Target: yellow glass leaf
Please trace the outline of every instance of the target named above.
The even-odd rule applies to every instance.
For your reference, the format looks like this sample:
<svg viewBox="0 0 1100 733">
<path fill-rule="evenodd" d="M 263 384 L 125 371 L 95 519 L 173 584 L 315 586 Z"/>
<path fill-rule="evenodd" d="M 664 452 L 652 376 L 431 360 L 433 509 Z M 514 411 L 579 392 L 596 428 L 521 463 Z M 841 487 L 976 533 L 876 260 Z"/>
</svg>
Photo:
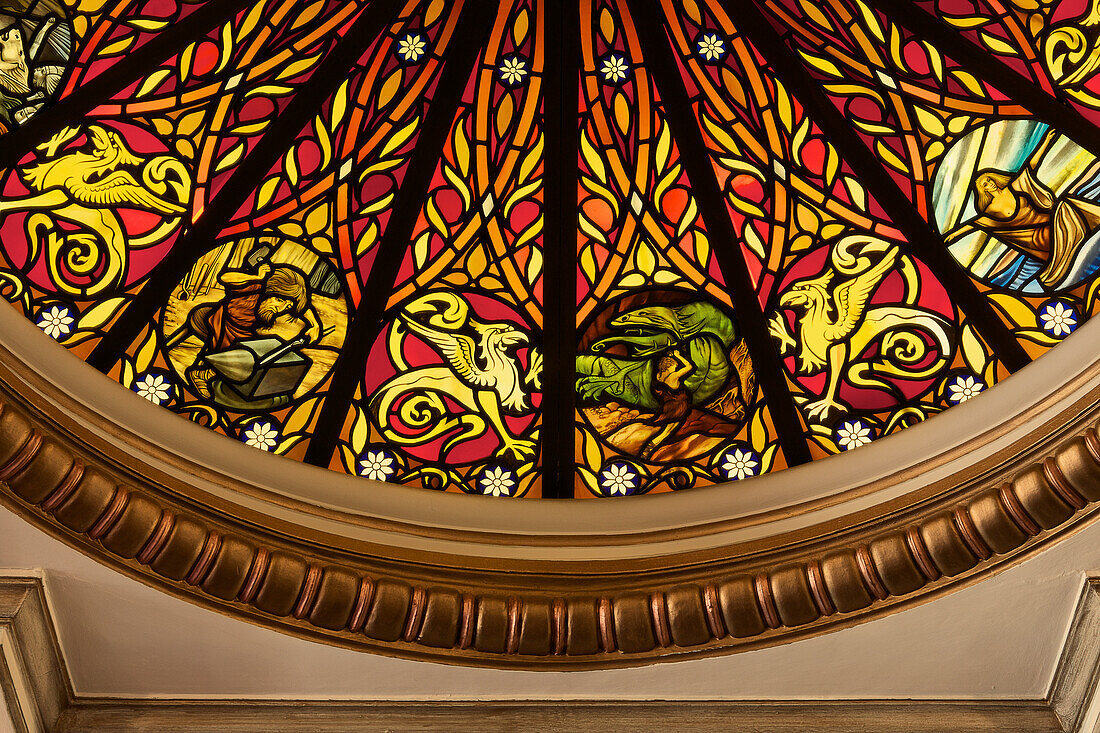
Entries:
<svg viewBox="0 0 1100 733">
<path fill-rule="evenodd" d="M 765 243 L 753 226 L 745 225 L 743 233 L 743 239 L 748 247 L 759 259 L 763 260 L 767 259 L 765 248 Z"/>
<path fill-rule="evenodd" d="M 630 104 L 625 95 L 621 91 L 616 93 L 613 102 L 614 118 L 617 126 L 621 134 L 625 136 L 629 134 L 631 123 L 631 111 Z"/>
<path fill-rule="evenodd" d="M 466 260 L 466 264 L 465 269 L 471 278 L 475 279 L 481 276 L 487 270 L 487 260 L 484 247 L 478 246 L 472 250 Z"/>
<path fill-rule="evenodd" d="M 150 328 L 139 349 L 135 360 L 136 370 L 140 372 L 144 372 L 149 369 L 157 353 L 157 346 L 156 331 Z"/>
<path fill-rule="evenodd" d="M 322 203 L 312 209 L 307 216 L 305 220 L 305 231 L 311 235 L 316 235 L 321 233 L 327 229 L 329 220 L 328 204 Z"/>
<path fill-rule="evenodd" d="M 99 51 L 100 55 L 104 57 L 120 53 L 128 49 L 135 42 L 136 38 L 132 34 L 122 38 L 117 41 L 106 46 Z"/>
<path fill-rule="evenodd" d="M 877 38 L 880 43 L 884 43 L 886 39 L 884 30 L 878 18 L 872 10 L 861 0 L 855 0 L 866 28 Z"/>
<path fill-rule="evenodd" d="M 582 156 L 585 162 L 598 181 L 606 182 L 607 178 L 606 169 L 602 158 L 597 152 L 587 134 L 582 134 L 580 144 Z"/>
<path fill-rule="evenodd" d="M 215 168 L 215 173 L 220 172 L 236 164 L 244 154 L 245 146 L 243 142 L 239 142 L 229 150 L 218 162 Z"/>
<path fill-rule="evenodd" d="M 266 9 L 266 5 L 262 3 L 255 3 L 240 26 L 238 31 L 241 38 L 245 37 L 252 33 L 259 24 Z"/>
<path fill-rule="evenodd" d="M 963 16 L 953 17 L 941 15 L 941 19 L 945 20 L 948 24 L 961 29 L 972 29 L 987 24 L 991 18 L 980 16 Z"/>
<path fill-rule="evenodd" d="M 965 70 L 959 69 L 955 69 L 951 72 L 954 77 L 970 91 L 975 94 L 982 97 L 986 96 L 985 92 L 977 78 Z"/>
<path fill-rule="evenodd" d="M 784 86 L 777 80 L 775 80 L 776 88 L 776 98 L 780 119 L 785 129 L 789 131 L 793 129 L 793 109 L 791 99 Z"/>
<path fill-rule="evenodd" d="M 704 267 L 706 266 L 710 255 L 710 246 L 709 241 L 705 234 L 698 230 L 693 231 L 694 247 L 697 262 Z"/>
<path fill-rule="evenodd" d="M 300 12 L 296 13 L 291 28 L 295 29 L 307 24 L 313 20 L 318 15 L 325 4 L 326 0 L 318 0 Z"/>
<path fill-rule="evenodd" d="M 413 249 L 414 260 L 418 269 L 423 267 L 428 257 L 429 251 L 430 234 L 426 232 L 415 241 Z"/>
<path fill-rule="evenodd" d="M 695 0 L 681 0 L 681 6 L 683 10 L 696 24 L 700 24 L 702 21 L 702 17 L 698 6 Z"/>
<path fill-rule="evenodd" d="M 305 428 L 312 418 L 314 410 L 320 402 L 320 397 L 314 397 L 304 402 L 293 409 L 287 418 L 283 430 L 283 435 L 289 435 L 296 433 Z"/>
<path fill-rule="evenodd" d="M 635 265 L 638 270 L 643 273 L 648 274 L 653 272 L 656 266 L 656 258 L 652 249 L 648 243 L 644 241 L 640 241 L 637 246 L 635 253 Z"/>
<path fill-rule="evenodd" d="M 334 98 L 332 108 L 332 119 L 331 123 L 334 129 L 343 120 L 347 107 L 349 81 L 344 81 L 339 88 Z"/>
<path fill-rule="evenodd" d="M 318 62 L 321 57 L 320 53 L 311 56 L 299 59 L 290 63 L 279 72 L 277 79 L 281 80 L 291 78 L 302 74 Z"/>
<path fill-rule="evenodd" d="M 356 406 L 355 410 L 357 415 L 351 431 L 350 440 L 352 450 L 357 455 L 361 454 L 366 448 L 369 437 L 369 423 L 365 411 Z"/>
<path fill-rule="evenodd" d="M 1037 328 L 1037 317 L 1027 303 L 1012 295 L 1004 293 L 990 293 L 987 297 L 1007 316 L 1010 322 L 1024 328 Z"/>
<path fill-rule="evenodd" d="M 865 210 L 867 205 L 867 193 L 863 186 L 855 179 L 850 176 L 844 176 L 842 180 L 846 188 L 853 203 L 861 210 Z"/>
<path fill-rule="evenodd" d="M 739 79 L 728 67 L 722 67 L 722 81 L 724 85 L 734 101 L 741 107 L 747 107 L 748 103 L 746 94 L 744 88 Z"/>
<path fill-rule="evenodd" d="M 582 251 L 579 261 L 582 272 L 590 283 L 595 281 L 597 274 L 597 269 L 596 262 L 592 247 L 588 246 Z"/>
<path fill-rule="evenodd" d="M 605 6 L 601 11 L 599 24 L 601 34 L 608 45 L 613 44 L 616 32 L 616 27 L 614 18 Z"/>
<path fill-rule="evenodd" d="M 937 116 L 928 110 L 920 106 L 915 106 L 916 117 L 919 125 L 933 137 L 942 137 L 945 133 L 945 127 L 943 121 Z"/>
<path fill-rule="evenodd" d="M 460 172 L 465 175 L 469 172 L 471 160 L 470 146 L 466 134 L 465 126 L 460 118 L 455 125 L 455 130 L 452 136 L 456 164 Z"/>
<path fill-rule="evenodd" d="M 123 359 L 122 362 L 120 380 L 119 379 L 121 385 L 129 389 L 133 386 L 135 375 L 134 367 L 128 359 Z"/>
<path fill-rule="evenodd" d="M 511 95 L 505 95 L 501 100 L 496 109 L 496 129 L 498 137 L 503 138 L 507 132 L 511 124 L 514 111 L 514 103 Z"/>
<path fill-rule="evenodd" d="M 751 423 L 750 434 L 750 438 L 753 449 L 758 453 L 764 451 L 767 446 L 768 440 L 768 432 L 763 419 L 763 410 L 756 410 Z"/>
<path fill-rule="evenodd" d="M 294 91 L 290 86 L 279 84 L 266 84 L 250 89 L 244 95 L 247 100 L 257 96 L 267 96 L 272 97 L 283 96 Z"/>
<path fill-rule="evenodd" d="M 232 56 L 233 44 L 232 23 L 226 23 L 222 28 L 220 39 L 221 43 L 219 51 L 219 62 L 215 70 L 216 74 L 224 71 Z"/>
<path fill-rule="evenodd" d="M 980 375 L 984 373 L 988 358 L 985 348 L 971 325 L 966 323 L 962 330 L 961 342 L 963 357 L 969 368 L 976 374 Z"/>
<path fill-rule="evenodd" d="M 263 209 L 271 201 L 280 182 L 280 178 L 276 176 L 266 180 L 261 186 L 257 198 L 256 205 L 258 209 Z"/>
<path fill-rule="evenodd" d="M 284 169 L 292 186 L 297 184 L 299 180 L 300 174 L 296 158 L 296 153 L 299 146 L 295 146 L 286 152 L 284 160 Z"/>
<path fill-rule="evenodd" d="M 126 25 L 142 30 L 149 31 L 162 29 L 168 25 L 168 21 L 150 18 L 134 18 L 126 22 Z"/>
<path fill-rule="evenodd" d="M 381 151 L 380 157 L 385 157 L 405 144 L 412 135 L 416 128 L 419 122 L 418 116 L 405 126 L 392 134 L 386 142 Z"/>
<path fill-rule="evenodd" d="M 97 304 L 84 313 L 77 322 L 76 326 L 76 330 L 94 330 L 103 325 L 113 317 L 126 299 L 122 297 L 114 297 Z"/>
<path fill-rule="evenodd" d="M 541 249 L 537 248 L 533 248 L 528 262 L 526 273 L 527 280 L 531 284 L 535 283 L 542 271 L 543 265 L 543 257 Z"/>
<path fill-rule="evenodd" d="M 874 147 L 880 161 L 900 172 L 905 174 L 909 173 L 908 167 L 900 157 L 880 140 L 876 140 Z"/>
<path fill-rule="evenodd" d="M 997 54 L 1017 56 L 1018 54 L 1014 48 L 1006 42 L 984 31 L 980 33 L 980 37 L 987 48 Z"/>
<path fill-rule="evenodd" d="M 839 68 L 831 61 L 802 51 L 799 52 L 802 57 L 810 66 L 836 78 L 842 78 L 843 75 Z"/>
<path fill-rule="evenodd" d="M 393 98 L 401 85 L 403 74 L 403 68 L 399 67 L 388 76 L 383 85 L 380 91 L 377 106 L 379 110 L 386 106 Z"/>
<path fill-rule="evenodd" d="M 437 21 L 446 5 L 446 0 L 433 0 L 426 13 L 424 19 L 424 26 L 429 27 Z"/>
<path fill-rule="evenodd" d="M 192 136 L 204 119 L 204 112 L 200 110 L 186 115 L 180 119 L 176 127 L 176 132 L 180 135 L 186 137 Z"/>
<path fill-rule="evenodd" d="M 529 13 L 525 7 L 516 14 L 512 29 L 512 36 L 514 45 L 518 48 L 522 46 L 527 37 L 529 29 Z"/>
<path fill-rule="evenodd" d="M 152 92 L 171 75 L 172 70 L 168 69 L 162 69 L 155 72 L 146 78 L 135 93 L 135 97 L 142 97 L 147 95 Z"/>
</svg>

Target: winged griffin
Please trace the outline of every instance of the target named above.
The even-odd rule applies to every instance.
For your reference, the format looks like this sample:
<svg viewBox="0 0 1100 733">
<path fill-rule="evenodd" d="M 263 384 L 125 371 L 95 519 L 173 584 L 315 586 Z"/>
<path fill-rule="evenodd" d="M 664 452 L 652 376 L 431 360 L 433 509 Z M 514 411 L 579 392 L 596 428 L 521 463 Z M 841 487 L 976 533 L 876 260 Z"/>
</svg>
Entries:
<svg viewBox="0 0 1100 733">
<path fill-rule="evenodd" d="M 541 353 L 532 348 L 528 367 L 523 371 L 514 350 L 530 343 L 528 336 L 511 324 L 503 322 L 487 323 L 474 318 L 468 303 L 454 292 L 440 291 L 420 296 L 402 309 L 398 323 L 430 345 L 447 364 L 404 369 L 379 387 L 370 400 L 370 405 L 389 441 L 406 445 L 423 444 L 452 433 L 444 442 L 443 453 L 460 443 L 480 437 L 490 426 L 501 441 L 496 455 L 526 462 L 536 454 L 536 443 L 511 434 L 504 419 L 505 414 L 522 415 L 532 411 L 530 389 L 541 389 Z M 449 417 L 444 398 L 460 403 L 467 413 Z M 390 354 L 399 367 L 405 367 L 398 347 L 391 336 Z M 407 436 L 391 426 L 391 418 L 396 418 L 398 424 L 418 432 Z"/>
<path fill-rule="evenodd" d="M 897 391 L 888 379 L 918 380 L 933 377 L 951 356 L 954 327 L 940 315 L 915 305 L 916 275 L 912 262 L 900 254 L 897 246 L 876 238 L 858 235 L 842 239 L 831 249 L 831 264 L 818 276 L 794 282 L 779 298 L 779 307 L 796 312 L 797 336 L 792 336 L 782 311 L 774 315 L 769 328 L 783 355 L 796 355 L 798 374 L 811 375 L 826 372 L 827 384 L 822 398 L 805 405 L 809 419 L 823 423 L 834 411 L 849 411 L 837 396 L 842 380 L 858 387 Z M 871 304 L 871 297 L 885 278 L 894 269 L 902 271 L 906 285 L 903 303 L 884 305 Z"/>
<path fill-rule="evenodd" d="M 125 276 L 128 250 L 159 244 L 180 225 L 191 189 L 191 177 L 181 161 L 166 154 L 145 159 L 129 149 L 118 133 L 94 124 L 86 127 L 87 148 L 57 152 L 80 135 L 78 128 L 67 128 L 42 146 L 47 160 L 22 169 L 21 175 L 32 194 L 25 198 L 0 201 L 0 218 L 16 212 L 28 213 L 25 226 L 31 248 L 27 264 L 38 259 L 40 242 L 45 242 L 47 263 L 53 282 L 67 292 L 91 297 L 121 284 Z M 118 209 L 132 209 L 158 215 L 162 223 L 141 236 L 130 236 Z"/>
</svg>

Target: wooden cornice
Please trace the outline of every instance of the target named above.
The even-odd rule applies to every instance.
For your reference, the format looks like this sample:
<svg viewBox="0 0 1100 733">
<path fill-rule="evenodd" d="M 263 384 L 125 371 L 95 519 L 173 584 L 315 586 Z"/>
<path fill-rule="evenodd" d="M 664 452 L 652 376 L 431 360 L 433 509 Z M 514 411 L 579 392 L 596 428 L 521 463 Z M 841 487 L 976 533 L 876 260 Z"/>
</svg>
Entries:
<svg viewBox="0 0 1100 733">
<path fill-rule="evenodd" d="M 73 693 L 41 580 L 36 577 L 0 577 L 0 682 L 13 726 L 18 731 L 84 732 L 93 730 L 128 731 L 217 731 L 223 733 L 298 731 L 341 731 L 353 729 L 510 731 L 518 729 L 561 730 L 635 730 L 660 726 L 670 729 L 752 730 L 761 733 L 835 733 L 865 730 L 877 733 L 1088 733 L 1088 712 L 1100 670 L 1100 580 L 1086 579 L 1049 693 L 1041 699 L 880 700 L 666 701 L 607 700 L 603 701 L 350 701 L 223 699 L 151 699 L 91 697 Z"/>
<path fill-rule="evenodd" d="M 608 668 L 723 654 L 806 638 L 896 611 L 973 582 L 1084 526 L 1100 509 L 1100 365 L 1086 365 L 1048 400 L 911 469 L 806 505 L 783 508 L 757 518 L 724 518 L 620 534 L 520 534 L 387 519 L 296 500 L 294 485 L 279 494 L 218 467 L 223 454 L 252 451 L 152 407 L 68 356 L 49 362 L 60 350 L 12 312 L 0 314 L 0 502 L 37 526 L 99 561 L 183 599 L 299 637 L 406 658 L 501 668 L 550 669 Z M 447 496 L 370 484 L 273 457 L 255 457 L 283 468 L 287 481 L 340 482 L 441 507 L 513 516 L 518 503 Z M 74 393 L 76 387 L 108 393 L 106 403 L 133 401 L 133 415 L 162 421 L 180 445 L 156 445 L 122 418 Z M 680 505 L 741 487 L 718 487 L 665 497 L 643 497 L 614 506 L 652 508 L 653 527 L 665 526 Z M 582 521 L 611 505 L 603 502 L 556 503 L 552 511 Z M 203 465 L 187 455 L 189 443 L 214 449 Z M 756 540 L 718 541 L 742 527 L 758 534 Z M 790 527 L 819 509 L 831 517 Z M 812 465 L 791 476 L 824 476 Z M 53 372 L 60 368 L 87 371 L 70 378 Z M 859 509 L 840 513 L 839 502 L 848 500 Z M 900 435 L 897 448 L 917 444 Z"/>
</svg>

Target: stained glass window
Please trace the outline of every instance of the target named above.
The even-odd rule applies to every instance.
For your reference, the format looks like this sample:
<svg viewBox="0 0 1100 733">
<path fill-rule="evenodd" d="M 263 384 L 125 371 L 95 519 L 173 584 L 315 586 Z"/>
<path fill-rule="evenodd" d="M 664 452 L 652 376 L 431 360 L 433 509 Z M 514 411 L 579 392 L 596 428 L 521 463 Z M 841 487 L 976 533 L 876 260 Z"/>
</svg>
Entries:
<svg viewBox="0 0 1100 733">
<path fill-rule="evenodd" d="M 862 447 L 977 396 L 1054 347 L 1100 308 L 1100 4 L 959 0 L 612 0 L 476 2 L 472 0 L 0 0 L 0 293 L 49 337 L 151 403 L 258 449 L 372 480 L 502 497 L 617 497 L 738 481 Z"/>
</svg>

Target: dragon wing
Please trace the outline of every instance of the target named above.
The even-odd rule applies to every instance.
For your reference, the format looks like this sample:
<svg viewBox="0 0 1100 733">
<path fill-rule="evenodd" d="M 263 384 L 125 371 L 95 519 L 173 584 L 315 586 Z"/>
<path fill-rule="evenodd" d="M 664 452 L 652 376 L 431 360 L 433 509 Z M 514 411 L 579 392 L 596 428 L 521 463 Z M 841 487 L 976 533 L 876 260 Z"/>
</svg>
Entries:
<svg viewBox="0 0 1100 733">
<path fill-rule="evenodd" d="M 112 206 L 119 205 L 154 211 L 166 215 L 179 215 L 184 213 L 186 209 L 180 205 L 160 198 L 143 187 L 126 171 L 116 170 L 94 184 L 76 180 L 70 183 L 70 192 L 75 199 L 83 203 L 98 206 Z"/>
<path fill-rule="evenodd" d="M 476 344 L 472 338 L 461 333 L 445 332 L 427 327 L 411 318 L 404 319 L 411 331 L 429 341 L 446 360 L 459 377 L 468 384 L 479 387 L 491 387 L 494 381 L 491 374 L 481 370 L 476 366 L 475 355 Z"/>
<path fill-rule="evenodd" d="M 873 291 L 896 263 L 899 247 L 894 246 L 885 252 L 879 262 L 853 278 L 837 286 L 833 291 L 833 295 L 837 313 L 836 321 L 823 329 L 823 335 L 831 343 L 843 340 L 855 329 L 861 319 Z"/>
</svg>

